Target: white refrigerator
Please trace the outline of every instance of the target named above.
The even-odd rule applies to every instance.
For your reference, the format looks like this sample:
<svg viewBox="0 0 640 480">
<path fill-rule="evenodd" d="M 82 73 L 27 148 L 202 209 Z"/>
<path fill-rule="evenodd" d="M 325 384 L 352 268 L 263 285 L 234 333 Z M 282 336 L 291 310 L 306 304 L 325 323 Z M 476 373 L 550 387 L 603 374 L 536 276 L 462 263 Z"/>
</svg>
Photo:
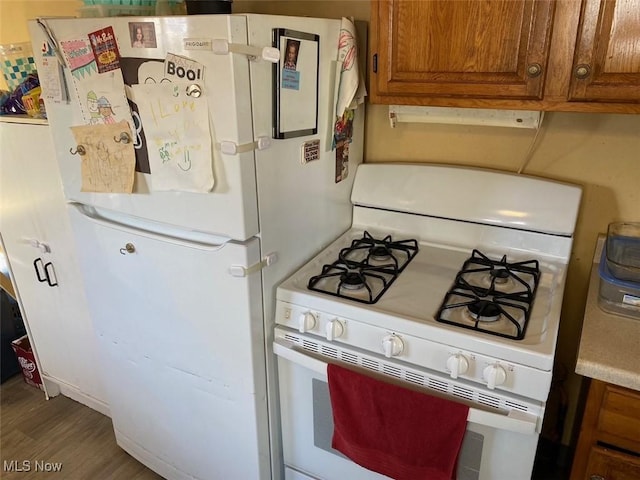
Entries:
<svg viewBox="0 0 640 480">
<path fill-rule="evenodd" d="M 362 160 L 363 105 L 356 110 L 352 122 L 342 122 L 337 140 L 331 145 L 337 106 L 353 78 L 353 31 L 339 20 L 253 15 L 206 15 L 182 17 L 135 17 L 33 20 L 29 26 L 48 116 L 101 359 L 101 370 L 118 445 L 167 479 L 263 479 L 282 476 L 275 363 L 272 351 L 275 286 L 351 224 L 350 193 L 356 166 Z M 98 126 L 97 133 L 124 118 L 131 127 L 124 138 L 112 134 L 113 142 L 134 144 L 136 166 L 131 194 L 97 188 L 83 163 L 88 159 L 70 126 Z M 177 168 L 199 163 L 185 183 L 163 163 L 175 160 Z M 93 132 L 83 140 L 98 151 L 116 146 Z M 98 168 L 114 170 L 106 160 Z"/>
</svg>

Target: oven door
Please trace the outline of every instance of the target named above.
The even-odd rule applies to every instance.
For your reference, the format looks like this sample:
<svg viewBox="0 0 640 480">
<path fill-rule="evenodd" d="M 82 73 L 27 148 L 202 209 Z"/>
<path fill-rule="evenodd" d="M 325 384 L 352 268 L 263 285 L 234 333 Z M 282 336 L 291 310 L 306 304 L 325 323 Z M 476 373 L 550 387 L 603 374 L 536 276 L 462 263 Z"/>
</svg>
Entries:
<svg viewBox="0 0 640 480">
<path fill-rule="evenodd" d="M 278 367 L 283 445 L 286 480 L 322 479 L 377 480 L 389 478 L 361 467 L 331 447 L 333 431 L 333 420 L 326 372 L 327 362 L 320 356 L 304 352 L 294 344 L 279 337 L 274 344 L 274 350 L 278 357 Z M 542 418 L 516 412 L 496 413 L 470 405 L 468 424 L 457 465 L 457 480 L 501 480 L 507 478 L 521 479 L 530 478 L 538 439 L 538 428 Z M 401 364 L 385 358 L 380 361 L 398 368 L 403 368 Z M 442 382 L 450 382 L 448 378 L 442 376 Z M 343 363 L 331 358 L 334 363 Z M 452 401 L 461 401 L 453 396 Z"/>
</svg>

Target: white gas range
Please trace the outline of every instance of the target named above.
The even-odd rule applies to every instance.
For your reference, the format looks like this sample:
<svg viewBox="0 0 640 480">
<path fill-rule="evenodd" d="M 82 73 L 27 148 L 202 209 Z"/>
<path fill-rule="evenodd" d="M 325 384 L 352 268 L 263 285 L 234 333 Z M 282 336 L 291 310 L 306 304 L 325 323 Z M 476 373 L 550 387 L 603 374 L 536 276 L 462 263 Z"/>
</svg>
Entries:
<svg viewBox="0 0 640 480">
<path fill-rule="evenodd" d="M 326 396 L 316 382 L 326 381 L 326 362 L 348 364 L 411 384 L 470 405 L 469 426 L 458 465 L 458 479 L 529 478 L 551 382 L 566 271 L 581 195 L 579 187 L 534 178 L 483 170 L 434 165 L 374 164 L 359 166 L 351 199 L 354 206 L 353 227 L 278 287 L 274 352 L 278 355 L 285 464 L 289 478 L 382 478 L 331 451 L 329 434 L 317 431 L 319 407 L 328 418 L 332 409 L 318 406 Z M 494 465 L 502 441 L 519 460 L 500 459 L 501 468 Z"/>
</svg>

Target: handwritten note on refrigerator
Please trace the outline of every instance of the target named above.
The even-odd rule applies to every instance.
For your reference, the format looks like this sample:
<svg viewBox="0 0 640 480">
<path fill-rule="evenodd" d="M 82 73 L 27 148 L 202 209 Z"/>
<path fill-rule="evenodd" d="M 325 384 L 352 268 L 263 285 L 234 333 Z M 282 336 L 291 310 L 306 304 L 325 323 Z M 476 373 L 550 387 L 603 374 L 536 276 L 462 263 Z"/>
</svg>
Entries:
<svg viewBox="0 0 640 480">
<path fill-rule="evenodd" d="M 132 193 L 135 174 L 135 155 L 132 141 L 123 141 L 121 135 L 131 133 L 127 121 L 122 121 L 114 124 L 76 126 L 71 129 L 77 144 L 76 150 L 81 162 L 82 187 L 80 191 L 89 192 L 118 193 Z"/>
<path fill-rule="evenodd" d="M 142 123 L 145 131 L 151 174 L 151 182 L 153 191 L 164 191 L 171 190 L 197 192 L 208 192 L 214 187 L 214 181 L 212 159 L 212 141 L 209 127 L 208 106 L 205 96 L 197 98 L 187 95 L 184 85 L 163 83 L 131 85 L 130 93 L 138 107 Z"/>
</svg>

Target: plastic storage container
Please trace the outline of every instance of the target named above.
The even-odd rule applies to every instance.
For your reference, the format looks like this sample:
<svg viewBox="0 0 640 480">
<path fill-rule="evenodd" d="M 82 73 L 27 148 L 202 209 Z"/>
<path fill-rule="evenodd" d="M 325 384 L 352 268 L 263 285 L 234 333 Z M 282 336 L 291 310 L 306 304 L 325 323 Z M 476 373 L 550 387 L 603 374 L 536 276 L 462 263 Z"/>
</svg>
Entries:
<svg viewBox="0 0 640 480">
<path fill-rule="evenodd" d="M 600 260 L 599 269 L 600 280 L 598 301 L 600 308 L 610 313 L 627 316 L 636 319 L 640 319 L 640 283 L 632 282 L 621 280 L 613 276 L 608 266 L 606 249 L 606 243 Z"/>
<path fill-rule="evenodd" d="M 6 44 L 0 45 L 0 59 L 2 72 L 8 86 L 11 91 L 15 90 L 29 74 L 34 73 L 36 69 L 35 61 L 33 56 L 31 44 L 27 42 L 22 43 Z"/>
<path fill-rule="evenodd" d="M 611 223 L 608 228 L 606 244 L 606 260 L 607 266 L 612 276 L 621 280 L 640 283 L 640 223 Z"/>
</svg>

